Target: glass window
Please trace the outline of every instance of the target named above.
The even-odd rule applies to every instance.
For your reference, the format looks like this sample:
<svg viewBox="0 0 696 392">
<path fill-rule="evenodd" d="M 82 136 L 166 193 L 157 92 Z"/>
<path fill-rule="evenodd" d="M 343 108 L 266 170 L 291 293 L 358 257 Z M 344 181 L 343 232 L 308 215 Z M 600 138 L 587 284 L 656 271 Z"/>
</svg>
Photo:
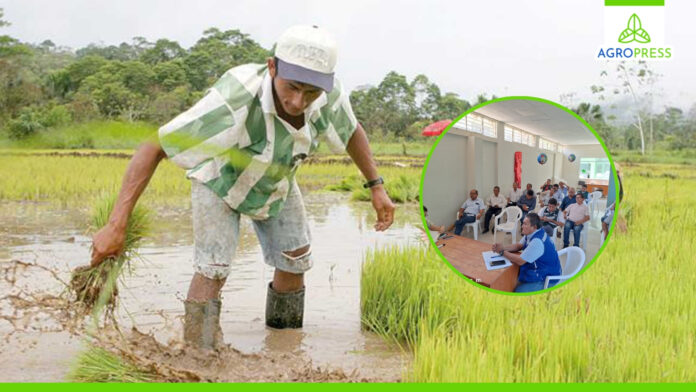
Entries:
<svg viewBox="0 0 696 392">
<path fill-rule="evenodd" d="M 580 158 L 580 172 L 579 174 L 581 179 L 597 179 L 608 180 L 611 173 L 611 168 L 609 160 L 606 158 Z"/>
</svg>

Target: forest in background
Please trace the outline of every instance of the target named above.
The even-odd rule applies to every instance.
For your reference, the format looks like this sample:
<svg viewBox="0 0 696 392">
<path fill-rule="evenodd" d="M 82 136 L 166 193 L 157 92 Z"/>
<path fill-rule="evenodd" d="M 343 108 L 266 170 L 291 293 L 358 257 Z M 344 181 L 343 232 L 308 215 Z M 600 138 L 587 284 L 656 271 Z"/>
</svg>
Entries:
<svg viewBox="0 0 696 392">
<path fill-rule="evenodd" d="M 0 33 L 0 139 L 10 146 L 41 134 L 41 140 L 51 140 L 51 132 L 75 126 L 110 127 L 100 122 L 115 123 L 119 129 L 154 129 L 188 108 L 229 68 L 246 63 L 262 63 L 273 51 L 263 47 L 247 34 L 235 29 L 223 30 L 214 27 L 206 30 L 193 46 L 185 48 L 175 41 L 164 38 L 151 42 L 141 36 L 115 46 L 92 44 L 76 49 L 60 46 L 48 39 L 40 43 L 28 43 Z M 640 154 L 678 150 L 687 156 L 696 155 L 692 149 L 696 148 L 696 105 L 686 112 L 677 107 L 658 107 L 654 102 L 659 88 L 660 76 L 652 71 L 646 63 L 624 63 L 601 74 L 606 84 L 589 86 L 596 101 L 575 103 L 574 93 L 561 95 L 560 102 L 570 107 L 593 126 L 612 150 L 634 151 Z M 495 94 L 481 93 L 469 101 L 452 92 L 445 92 L 424 74 L 410 79 L 392 70 L 375 86 L 366 85 L 353 90 L 350 95 L 354 111 L 373 141 L 382 142 L 420 141 L 423 127 L 433 121 L 455 118 L 473 105 L 495 98 Z M 89 139 L 77 139 L 42 147 L 49 148 L 91 148 L 101 144 Z M 629 122 L 606 112 L 612 99 L 622 98 Z M 0 8 L 0 30 L 9 24 Z"/>
</svg>

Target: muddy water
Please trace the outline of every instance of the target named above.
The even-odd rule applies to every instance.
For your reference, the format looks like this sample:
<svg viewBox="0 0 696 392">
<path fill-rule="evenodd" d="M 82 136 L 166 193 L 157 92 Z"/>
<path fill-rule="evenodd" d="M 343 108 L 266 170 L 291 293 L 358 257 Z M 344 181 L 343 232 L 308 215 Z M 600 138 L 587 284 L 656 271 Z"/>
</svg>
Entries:
<svg viewBox="0 0 696 392">
<path fill-rule="evenodd" d="M 230 276 L 223 290 L 222 328 L 226 342 L 243 353 L 278 355 L 288 353 L 325 368 L 340 369 L 347 373 L 357 371 L 362 377 L 388 381 L 398 379 L 409 359 L 397 349 L 387 345 L 378 337 L 360 329 L 359 292 L 360 267 L 365 250 L 370 247 L 399 243 L 419 243 L 421 239 L 416 205 L 399 206 L 394 227 L 385 233 L 376 233 L 372 228 L 375 218 L 370 204 L 349 202 L 345 196 L 337 193 L 313 193 L 305 196 L 313 239 L 312 246 L 315 266 L 306 276 L 306 297 L 304 329 L 279 331 L 266 328 L 263 319 L 267 283 L 272 279 L 273 270 L 264 264 L 260 248 L 249 220 L 242 219 L 240 243 Z M 153 334 L 160 343 L 180 341 L 184 299 L 192 273 L 192 228 L 189 205 L 177 207 L 156 207 L 153 232 L 141 249 L 143 260 L 125 280 L 120 293 L 119 323 L 126 327 L 134 325 L 141 331 Z M 89 210 L 84 206 L 70 206 L 60 209 L 43 204 L 23 203 L 4 203 L 0 208 L 0 262 L 20 260 L 62 271 L 62 278 L 67 279 L 70 270 L 88 261 L 90 240 L 86 232 Z M 79 339 L 45 326 L 41 320 L 25 320 L 17 333 L 18 326 L 0 318 L 0 332 L 5 338 L 0 349 L 0 367 L 3 371 L 2 381 L 61 381 L 66 373 L 72 359 L 82 346 Z M 26 270 L 24 276 L 24 287 L 60 290 L 54 279 L 45 271 Z M 10 312 L 8 303 L 0 303 L 0 312 Z"/>
</svg>

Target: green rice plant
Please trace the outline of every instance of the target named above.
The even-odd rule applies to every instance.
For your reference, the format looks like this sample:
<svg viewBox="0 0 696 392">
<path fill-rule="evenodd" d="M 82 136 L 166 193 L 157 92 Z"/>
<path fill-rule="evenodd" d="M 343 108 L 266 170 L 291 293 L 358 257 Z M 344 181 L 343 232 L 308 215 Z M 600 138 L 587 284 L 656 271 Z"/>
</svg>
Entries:
<svg viewBox="0 0 696 392">
<path fill-rule="evenodd" d="M 150 227 L 149 211 L 141 205 L 136 205 L 128 221 L 124 248 L 121 254 L 113 258 L 108 258 L 95 267 L 89 266 L 79 267 L 73 271 L 70 283 L 70 288 L 74 295 L 76 302 L 84 306 L 87 310 L 106 308 L 107 312 L 112 312 L 116 304 L 118 293 L 117 281 L 122 274 L 125 267 L 130 268 L 132 260 L 137 257 L 137 248 L 143 238 L 148 234 Z M 97 230 L 103 227 L 107 224 L 117 196 L 113 195 L 104 198 L 97 203 L 92 218 L 92 229 Z"/>
<path fill-rule="evenodd" d="M 129 161 L 125 159 L 106 157 L 93 157 L 29 155 L 24 156 L 0 155 L 0 200 L 45 201 L 63 204 L 68 204 L 77 202 L 90 204 L 102 194 L 117 192 L 120 188 L 123 176 Z M 163 203 L 181 203 L 182 198 L 186 199 L 190 198 L 190 182 L 185 177 L 185 172 L 168 161 L 162 161 L 141 199 L 148 203 L 154 202 Z"/>
<path fill-rule="evenodd" d="M 157 125 L 139 122 L 106 121 L 100 120 L 81 123 L 73 123 L 68 125 L 52 128 L 41 129 L 27 137 L 19 140 L 0 140 L 0 147 L 7 148 L 29 148 L 62 149 L 91 148 L 102 149 L 110 148 L 115 149 L 133 149 L 157 131 Z"/>
<path fill-rule="evenodd" d="M 35 152 L 44 155 L 31 155 L 31 150 L 24 150 L 21 155 L 0 155 L 0 200 L 47 201 L 64 204 L 95 200 L 100 194 L 118 192 L 129 161 L 128 159 L 105 156 L 51 156 L 58 150 L 40 150 Z M 185 171 L 165 159 L 160 164 L 141 199 L 148 204 L 177 204 L 188 203 L 190 196 L 190 181 L 185 178 Z M 350 175 L 362 178 L 356 166 L 343 164 L 308 164 L 300 167 L 297 177 L 298 184 L 305 190 L 321 189 L 331 184 L 337 184 Z M 380 173 L 387 181 L 387 190 L 391 190 L 393 178 L 397 184 L 402 176 L 416 182 L 420 175 L 420 168 L 386 166 L 380 168 Z M 406 199 L 414 197 L 412 192 L 417 192 L 417 185 L 409 185 L 409 195 Z M 89 154 L 95 150 L 75 150 L 75 154 Z M 120 154 L 131 152 L 126 150 L 108 151 Z M 359 188 L 365 180 L 360 179 Z M 344 191 L 349 191 L 356 188 L 352 187 Z"/>
<path fill-rule="evenodd" d="M 385 189 L 392 200 L 397 203 L 403 203 L 416 201 L 419 189 L 419 177 L 400 174 L 392 176 L 384 175 L 385 183 Z M 351 191 L 351 200 L 360 201 L 370 201 L 371 197 L 370 190 L 363 187 L 365 180 L 361 175 L 353 174 L 342 179 L 339 183 L 326 186 L 325 189 L 335 191 Z"/>
<path fill-rule="evenodd" d="M 696 241 L 696 181 L 690 178 L 686 168 L 665 168 L 659 165 L 623 165 L 625 193 L 623 205 L 631 205 L 626 231 L 614 230 L 605 249 L 590 267 L 573 281 L 548 293 L 521 297 L 496 294 L 479 289 L 458 276 L 429 250 L 418 248 L 387 249 L 368 252 L 362 274 L 361 310 L 366 327 L 383 335 L 388 339 L 406 343 L 413 353 L 412 367 L 404 374 L 404 380 L 420 382 L 695 382 L 696 377 L 696 287 L 690 278 L 696 275 Z M 675 172 L 677 177 L 643 177 L 640 171 Z"/>
<path fill-rule="evenodd" d="M 116 382 L 126 383 L 137 382 L 152 382 L 157 381 L 156 375 L 140 369 L 135 365 L 111 352 L 99 347 L 93 345 L 89 345 L 88 349 L 79 355 L 73 367 L 67 377 L 67 381 L 72 382 L 88 382 L 93 383 Z"/>
<path fill-rule="evenodd" d="M 466 283 L 445 268 L 438 260 L 435 251 L 414 247 L 391 246 L 367 251 L 361 274 L 361 316 L 363 325 L 366 329 L 371 330 L 398 344 L 412 345 L 417 342 L 421 329 L 426 326 L 433 329 L 446 327 L 457 319 L 457 288 L 465 288 Z"/>
</svg>

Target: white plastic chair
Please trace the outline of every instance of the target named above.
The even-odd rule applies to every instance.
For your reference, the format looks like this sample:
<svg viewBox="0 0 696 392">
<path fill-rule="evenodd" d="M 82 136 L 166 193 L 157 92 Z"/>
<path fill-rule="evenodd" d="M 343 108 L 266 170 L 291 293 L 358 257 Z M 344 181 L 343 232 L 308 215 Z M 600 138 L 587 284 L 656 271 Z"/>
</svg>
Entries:
<svg viewBox="0 0 696 392">
<path fill-rule="evenodd" d="M 588 194 L 588 198 L 590 210 L 590 216 L 594 218 L 595 212 L 595 210 L 599 211 L 599 207 L 598 205 L 600 200 L 602 196 L 603 195 L 601 191 L 595 191 Z"/>
<path fill-rule="evenodd" d="M 557 252 L 559 257 L 566 255 L 566 260 L 562 267 L 562 275 L 547 276 L 544 285 L 544 289 L 548 288 L 550 281 L 557 280 L 559 284 L 575 276 L 582 268 L 585 261 L 585 252 L 581 249 L 577 247 L 569 247 Z"/>
<path fill-rule="evenodd" d="M 519 221 L 522 216 L 522 210 L 518 207 L 514 206 L 510 206 L 505 208 L 500 214 L 495 217 L 494 240 L 494 244 L 496 241 L 498 231 L 507 232 L 512 234 L 512 240 L 514 244 L 516 241 L 516 237 L 518 229 Z M 506 215 L 506 222 L 501 224 L 500 221 L 503 215 Z"/>
<path fill-rule="evenodd" d="M 474 236 L 474 240 L 478 240 L 478 234 L 481 223 L 481 219 L 478 219 L 474 222 L 465 224 L 465 228 L 467 229 L 467 232 L 470 232 L 473 227 Z M 455 215 L 455 220 L 458 221 L 460 217 L 459 212 L 458 210 Z"/>
</svg>

